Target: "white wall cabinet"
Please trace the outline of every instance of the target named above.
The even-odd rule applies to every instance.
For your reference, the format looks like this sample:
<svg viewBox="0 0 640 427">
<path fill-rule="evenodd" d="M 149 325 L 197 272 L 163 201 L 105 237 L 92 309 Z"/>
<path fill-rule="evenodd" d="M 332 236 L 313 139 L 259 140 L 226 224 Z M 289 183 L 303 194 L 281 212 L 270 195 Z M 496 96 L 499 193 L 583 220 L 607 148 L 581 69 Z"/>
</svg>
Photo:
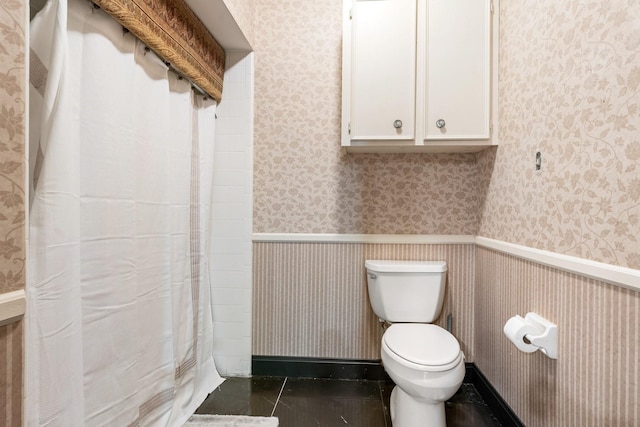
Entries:
<svg viewBox="0 0 640 427">
<path fill-rule="evenodd" d="M 357 20 L 352 20 L 352 41 L 355 48 L 351 57 L 351 138 L 357 140 L 413 140 L 415 127 L 416 67 L 416 0 L 404 1 L 384 1 L 358 1 L 356 5 Z"/>
<path fill-rule="evenodd" d="M 493 0 L 344 0 L 343 59 L 342 145 L 352 152 L 468 152 L 479 151 L 497 143 L 492 136 L 492 109 L 496 104 L 496 82 L 491 70 L 497 67 L 497 55 L 492 55 L 497 43 L 497 16 L 493 12 Z"/>
</svg>

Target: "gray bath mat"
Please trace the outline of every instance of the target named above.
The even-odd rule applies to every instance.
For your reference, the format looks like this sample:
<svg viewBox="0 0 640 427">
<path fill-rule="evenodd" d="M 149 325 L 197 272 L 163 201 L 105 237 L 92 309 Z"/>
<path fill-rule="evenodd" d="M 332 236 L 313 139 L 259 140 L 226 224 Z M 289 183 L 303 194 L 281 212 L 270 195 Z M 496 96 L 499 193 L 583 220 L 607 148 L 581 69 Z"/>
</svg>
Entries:
<svg viewBox="0 0 640 427">
<path fill-rule="evenodd" d="M 193 415 L 182 427 L 278 427 L 278 418 L 274 417 L 235 416 L 231 415 Z"/>
</svg>

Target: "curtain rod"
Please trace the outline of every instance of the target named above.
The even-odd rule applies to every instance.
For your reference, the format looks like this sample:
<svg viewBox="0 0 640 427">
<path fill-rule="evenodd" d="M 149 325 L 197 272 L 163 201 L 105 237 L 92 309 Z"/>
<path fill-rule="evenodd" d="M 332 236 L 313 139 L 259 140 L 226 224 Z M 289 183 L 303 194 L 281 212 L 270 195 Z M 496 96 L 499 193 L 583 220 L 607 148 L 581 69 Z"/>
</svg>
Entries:
<svg viewBox="0 0 640 427">
<path fill-rule="evenodd" d="M 145 45 L 151 48 L 158 56 L 177 70 L 192 83 L 194 83 L 211 98 L 221 101 L 225 66 L 225 52 L 194 13 L 183 0 L 91 0 L 102 11 L 111 16 Z"/>
<path fill-rule="evenodd" d="M 212 99 L 210 95 L 205 92 L 202 88 L 195 83 L 189 78 L 172 66 L 172 64 L 164 58 L 157 52 L 145 44 L 145 52 L 153 51 L 153 52 L 169 69 L 171 71 L 178 75 L 180 79 L 185 79 L 190 83 L 192 90 L 203 96 L 205 100 Z M 130 33 L 130 30 L 123 26 L 122 25 L 123 34 Z M 101 7 L 89 0 L 93 6 L 94 9 L 101 9 Z M 139 38 L 134 35 L 134 37 L 142 43 L 144 43 Z"/>
<path fill-rule="evenodd" d="M 160 55 L 154 51 L 153 52 L 169 69 L 171 71 L 178 75 L 180 79 L 186 79 L 190 84 L 192 89 L 204 97 L 205 100 L 211 98 L 206 92 L 190 79 L 183 74 L 174 67 Z M 145 45 L 145 53 L 153 50 Z M 129 29 L 122 27 L 124 33 L 130 33 Z M 94 8 L 98 9 L 100 8 L 98 5 L 94 4 Z"/>
<path fill-rule="evenodd" d="M 204 97 L 205 100 L 211 98 L 206 92 L 190 79 L 182 73 L 172 66 L 170 62 L 165 60 L 159 55 L 154 51 L 153 53 L 157 55 L 160 59 L 169 69 L 171 71 L 178 75 L 179 79 L 183 79 L 187 80 L 190 84 L 192 89 L 197 92 Z M 145 53 L 153 50 L 145 45 Z M 127 32 L 126 28 L 122 27 L 124 31 Z"/>
</svg>

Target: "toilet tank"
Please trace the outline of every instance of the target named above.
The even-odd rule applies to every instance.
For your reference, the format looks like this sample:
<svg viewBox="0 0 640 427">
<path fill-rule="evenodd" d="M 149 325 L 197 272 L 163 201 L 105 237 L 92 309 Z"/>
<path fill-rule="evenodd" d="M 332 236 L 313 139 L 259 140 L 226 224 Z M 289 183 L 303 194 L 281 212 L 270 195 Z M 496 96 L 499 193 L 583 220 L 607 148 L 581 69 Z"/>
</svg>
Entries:
<svg viewBox="0 0 640 427">
<path fill-rule="evenodd" d="M 377 316 L 382 319 L 391 322 L 432 323 L 439 316 L 443 303 L 447 266 L 445 261 L 402 261 L 380 260 L 365 260 L 365 266 L 367 273 L 368 291 L 371 305 Z"/>
</svg>

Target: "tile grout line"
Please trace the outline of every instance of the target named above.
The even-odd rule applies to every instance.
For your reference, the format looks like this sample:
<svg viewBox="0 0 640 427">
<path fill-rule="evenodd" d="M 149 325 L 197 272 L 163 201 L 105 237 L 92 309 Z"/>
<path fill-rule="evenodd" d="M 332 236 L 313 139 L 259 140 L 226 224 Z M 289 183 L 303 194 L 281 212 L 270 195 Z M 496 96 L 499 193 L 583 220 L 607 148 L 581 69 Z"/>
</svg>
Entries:
<svg viewBox="0 0 640 427">
<path fill-rule="evenodd" d="M 383 385 L 382 387 L 383 382 L 379 380 L 378 385 L 380 397 L 380 402 L 382 406 L 382 411 L 384 419 L 384 423 L 385 427 L 388 427 L 387 422 L 387 420 L 385 408 L 385 402 L 383 392 Z"/>
<path fill-rule="evenodd" d="M 277 405 L 278 404 L 283 391 L 287 381 L 288 377 L 285 377 L 281 388 L 277 398 L 270 416 L 273 417 L 276 409 Z"/>
</svg>

